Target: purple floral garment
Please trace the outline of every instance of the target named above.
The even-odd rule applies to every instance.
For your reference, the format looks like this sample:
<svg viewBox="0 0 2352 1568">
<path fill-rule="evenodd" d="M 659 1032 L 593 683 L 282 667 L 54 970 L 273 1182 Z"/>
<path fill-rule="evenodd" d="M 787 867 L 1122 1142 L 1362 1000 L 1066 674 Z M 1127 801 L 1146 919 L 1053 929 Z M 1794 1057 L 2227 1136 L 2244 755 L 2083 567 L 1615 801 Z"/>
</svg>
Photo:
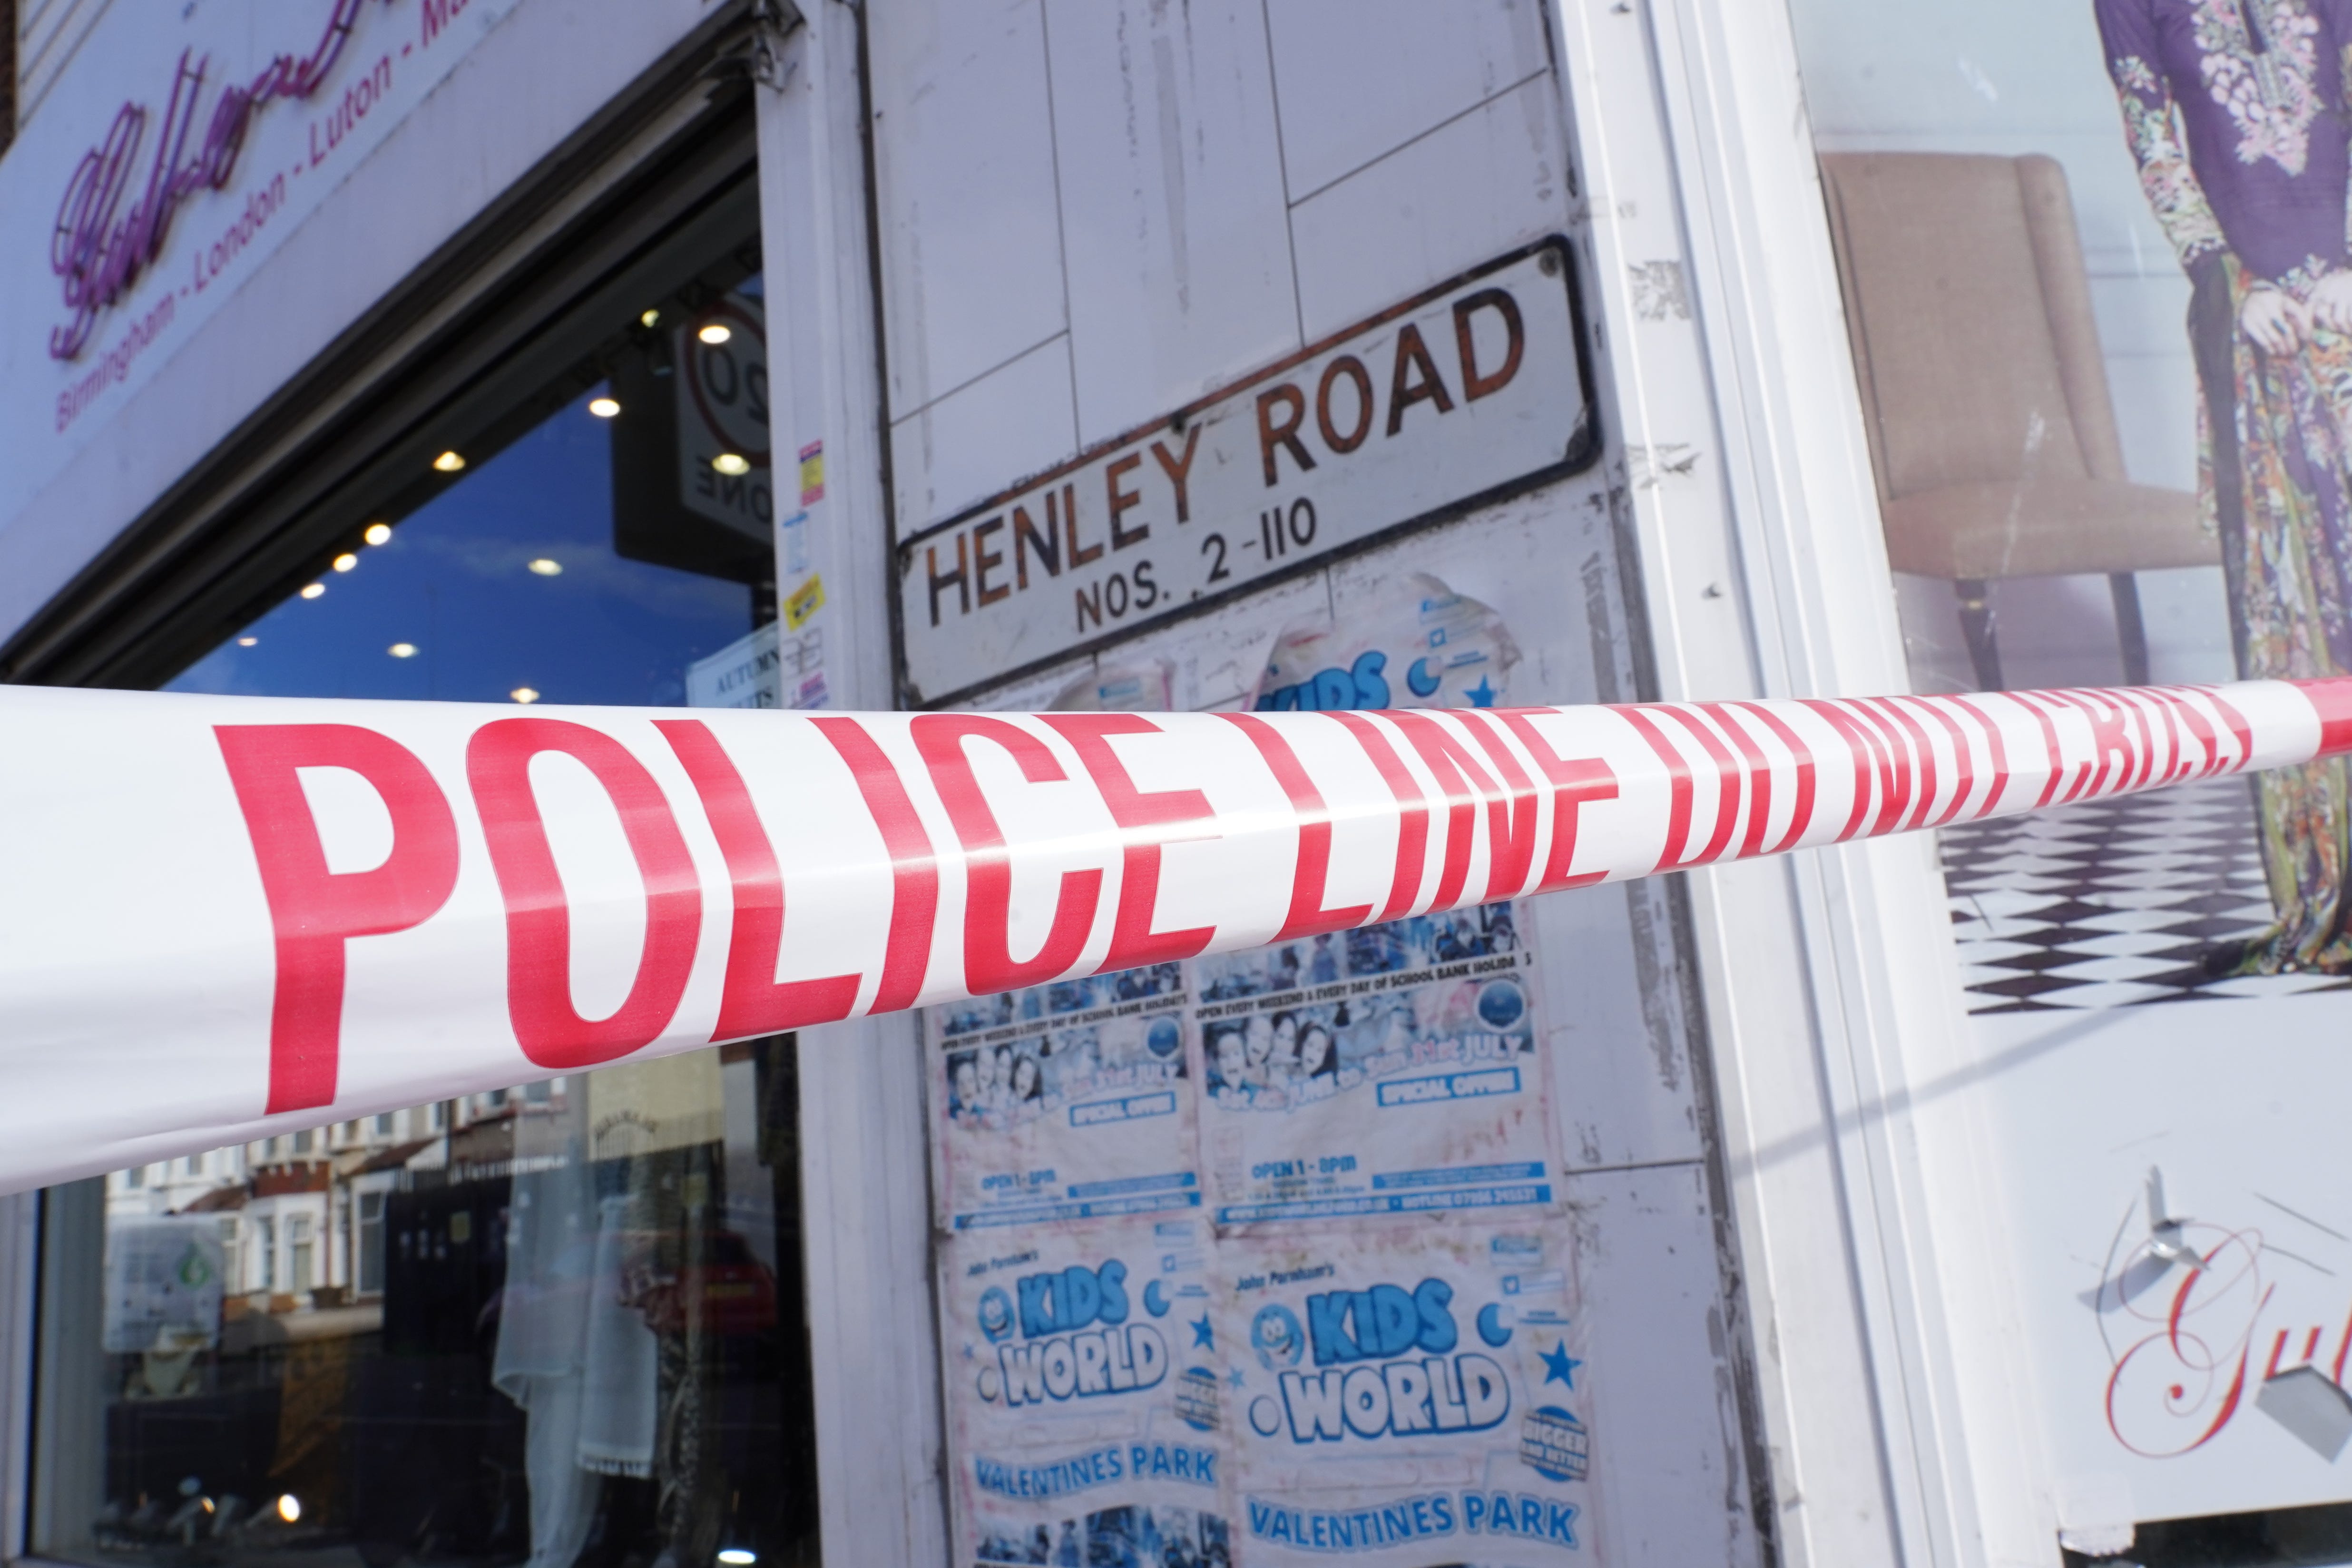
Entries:
<svg viewBox="0 0 2352 1568">
<path fill-rule="evenodd" d="M 2346 44 L 2352 43 L 2352 0 L 2093 0 L 2144 191 L 2193 281 L 2189 327 L 2201 389 L 2199 432 L 2200 505 L 2221 544 L 2241 677 L 2321 677 L 2352 671 L 2352 335 L 2314 321 L 2292 351 L 2273 353 L 2256 345 L 2239 324 L 2250 290 L 2269 282 L 2303 293 L 2322 276 L 2347 267 L 2347 140 Z M 2276 915 L 2273 927 L 2242 946 L 2226 942 L 2198 959 L 2208 973 L 2352 973 L 2352 773 L 2336 759 L 2259 776 L 2263 858 Z"/>
<path fill-rule="evenodd" d="M 2352 42 L 2352 0 L 2095 0 L 2096 18 L 2149 201 L 2190 269 L 2226 247 L 2257 278 L 2297 288 L 2347 264 L 2347 195 L 2352 172 L 2352 128 L 2344 105 L 2345 47 Z"/>
</svg>

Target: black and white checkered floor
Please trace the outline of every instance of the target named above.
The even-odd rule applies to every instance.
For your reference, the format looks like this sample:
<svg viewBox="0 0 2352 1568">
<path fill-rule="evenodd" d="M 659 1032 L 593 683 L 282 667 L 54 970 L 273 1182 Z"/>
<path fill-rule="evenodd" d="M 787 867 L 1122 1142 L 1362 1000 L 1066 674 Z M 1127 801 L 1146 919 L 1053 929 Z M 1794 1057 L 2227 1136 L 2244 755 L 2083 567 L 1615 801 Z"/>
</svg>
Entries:
<svg viewBox="0 0 2352 1568">
<path fill-rule="evenodd" d="M 2092 1008 L 2203 998 L 2264 996 L 2352 988 L 2352 979 L 2307 974 L 2210 979 L 2198 967 L 2200 955 L 2215 942 L 2258 934 L 2273 918 L 2260 861 L 2252 785 L 2232 779 L 1943 830 L 1942 853 L 1971 1013 Z"/>
</svg>

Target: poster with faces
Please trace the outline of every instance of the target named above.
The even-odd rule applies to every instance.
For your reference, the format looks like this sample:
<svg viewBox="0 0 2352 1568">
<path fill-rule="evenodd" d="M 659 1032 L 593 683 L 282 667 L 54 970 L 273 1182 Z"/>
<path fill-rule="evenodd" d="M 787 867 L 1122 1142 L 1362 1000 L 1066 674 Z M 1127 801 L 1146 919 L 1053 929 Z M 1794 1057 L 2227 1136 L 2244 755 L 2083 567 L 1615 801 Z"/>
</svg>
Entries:
<svg viewBox="0 0 2352 1568">
<path fill-rule="evenodd" d="M 1213 1216 L 1221 1226 L 1543 1205 L 1552 1201 L 1543 1072 L 1537 1050 L 1530 955 L 1522 948 L 1514 905 L 1505 902 L 1446 915 L 1419 917 L 1195 962 L 1195 1003 L 1202 1057 L 1203 1158 Z"/>
<path fill-rule="evenodd" d="M 1086 977 L 929 1010 L 926 1024 L 936 1158 L 937 1209 L 945 1226 L 963 1230 L 1194 1209 L 1202 1203 L 1193 1087 L 1184 1047 L 1184 994 L 1181 966 L 1169 963 L 1118 973 Z"/>
<path fill-rule="evenodd" d="M 978 1231 L 954 1237 L 941 1247 L 942 1349 L 951 1463 L 952 1521 L 959 1563 L 1125 1568 L 1224 1568 L 1234 1561 L 1227 1500 L 1228 1454 L 1205 1223 L 1188 1217 Z"/>
<path fill-rule="evenodd" d="M 1356 1568 L 1549 1568 L 1590 1560 L 1587 1479 L 1596 1439 L 1587 1422 L 1588 1361 L 1566 1241 L 1556 1226 L 1506 1227 L 1402 1221 L 1330 1228 L 1261 1231 L 1220 1246 L 1216 1340 L 1223 1369 L 1222 1397 L 1233 1447 L 1234 1527 L 1237 1561 L 1259 1568 L 1343 1562 Z"/>
</svg>

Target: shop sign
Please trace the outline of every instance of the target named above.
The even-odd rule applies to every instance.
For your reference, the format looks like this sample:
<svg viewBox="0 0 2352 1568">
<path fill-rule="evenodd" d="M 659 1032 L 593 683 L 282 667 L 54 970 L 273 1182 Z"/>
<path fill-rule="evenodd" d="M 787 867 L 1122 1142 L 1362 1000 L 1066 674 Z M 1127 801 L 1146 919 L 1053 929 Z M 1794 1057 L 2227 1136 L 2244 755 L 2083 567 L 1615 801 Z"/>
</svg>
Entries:
<svg viewBox="0 0 2352 1568">
<path fill-rule="evenodd" d="M 0 344 L 0 425 L 25 445 L 0 483 L 0 515 L 9 514 L 104 424 L 104 416 L 174 353 L 513 6 L 514 0 L 208 0 L 202 5 L 106 8 L 0 170 L 0 210 L 26 218 L 0 255 L 0 281 L 16 305 Z"/>
<path fill-rule="evenodd" d="M 898 552 L 904 672 L 922 703 L 947 704 L 980 687 L 1186 613 L 1378 540 L 1588 466 L 1601 448 L 1570 246 L 1556 238 L 1510 255 L 1378 314 L 1200 402 L 1103 445 L 905 541 Z"/>
</svg>

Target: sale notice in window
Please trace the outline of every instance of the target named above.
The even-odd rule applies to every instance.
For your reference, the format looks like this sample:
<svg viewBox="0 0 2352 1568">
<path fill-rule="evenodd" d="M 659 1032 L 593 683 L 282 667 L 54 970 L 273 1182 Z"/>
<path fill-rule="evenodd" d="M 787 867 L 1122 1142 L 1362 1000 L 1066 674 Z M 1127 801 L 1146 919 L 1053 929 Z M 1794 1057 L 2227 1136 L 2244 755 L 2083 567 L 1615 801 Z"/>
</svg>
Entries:
<svg viewBox="0 0 2352 1568">
<path fill-rule="evenodd" d="M 1570 248 L 1557 238 L 1507 256 L 1373 317 L 1201 402 L 1097 447 L 908 540 L 898 548 L 906 677 L 922 702 L 935 704 L 1379 538 L 1589 466 L 1601 450 Z"/>
</svg>

